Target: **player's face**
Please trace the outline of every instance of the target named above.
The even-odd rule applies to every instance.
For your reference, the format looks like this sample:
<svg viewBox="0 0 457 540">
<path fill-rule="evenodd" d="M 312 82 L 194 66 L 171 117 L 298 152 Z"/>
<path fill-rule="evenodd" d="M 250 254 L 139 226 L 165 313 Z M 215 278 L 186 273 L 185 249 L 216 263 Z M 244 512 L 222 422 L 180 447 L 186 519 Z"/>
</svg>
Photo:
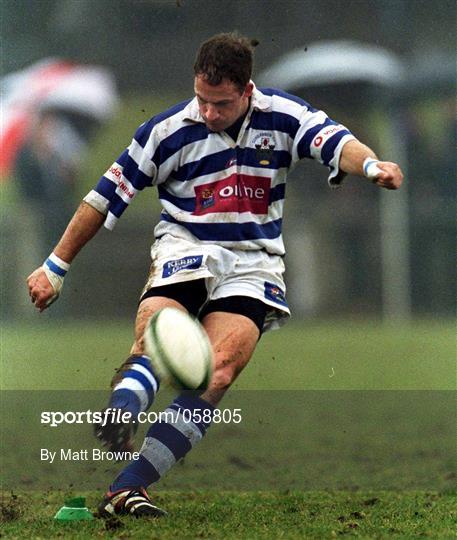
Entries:
<svg viewBox="0 0 457 540">
<path fill-rule="evenodd" d="M 225 79 L 218 85 L 210 85 L 203 76 L 195 76 L 194 90 L 198 100 L 200 112 L 208 128 L 213 131 L 218 132 L 223 130 L 230 126 L 246 112 L 253 89 L 253 83 L 248 83 L 242 94 L 234 83 Z"/>
</svg>

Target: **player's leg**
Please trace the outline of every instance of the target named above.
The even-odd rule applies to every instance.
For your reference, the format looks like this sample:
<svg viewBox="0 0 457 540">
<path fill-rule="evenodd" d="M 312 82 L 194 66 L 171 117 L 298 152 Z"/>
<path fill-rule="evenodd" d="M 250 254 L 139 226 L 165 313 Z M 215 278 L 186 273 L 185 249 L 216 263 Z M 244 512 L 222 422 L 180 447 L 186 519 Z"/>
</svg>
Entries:
<svg viewBox="0 0 457 540">
<path fill-rule="evenodd" d="M 114 481 L 99 508 L 100 515 L 108 516 L 117 513 L 124 513 L 128 511 L 137 516 L 145 515 L 156 516 L 163 515 L 163 511 L 152 505 L 145 490 L 147 486 L 157 481 L 193 448 L 204 436 L 210 424 L 210 420 L 205 418 L 210 417 L 214 407 L 233 381 L 250 359 L 260 334 L 258 327 L 248 318 L 233 313 L 213 312 L 207 314 L 203 320 L 215 352 L 215 366 L 214 375 L 208 389 L 204 395 L 207 399 L 194 395 L 180 395 L 164 412 L 168 413 L 167 421 L 154 423 L 148 431 L 138 459 L 131 462 Z M 201 421 L 189 421 L 197 410 Z M 208 411 L 208 415 L 202 414 L 202 410 Z"/>
<path fill-rule="evenodd" d="M 257 321 L 260 326 L 247 316 L 236 313 L 217 311 L 211 311 L 211 307 L 207 308 L 203 321 L 215 354 L 215 367 L 213 376 L 209 387 L 202 396 L 186 394 L 180 396 L 164 411 L 168 414 L 166 421 L 154 423 L 148 431 L 138 460 L 133 461 L 120 473 L 111 486 L 104 503 L 118 493 L 129 493 L 144 488 L 156 482 L 193 448 L 204 436 L 210 424 L 211 414 L 217 404 L 238 375 L 246 365 L 251 357 L 260 335 L 260 330 L 266 310 L 261 301 L 253 300 L 253 304 L 257 304 L 257 312 L 261 314 Z M 253 299 L 244 299 L 247 305 Z M 221 310 L 223 306 L 213 306 Z M 196 413 L 198 410 L 198 422 Z"/>
<path fill-rule="evenodd" d="M 112 393 L 107 408 L 114 408 L 131 413 L 131 421 L 126 423 L 101 423 L 94 426 L 95 435 L 110 451 L 122 450 L 133 451 L 133 439 L 137 428 L 136 419 L 139 413 L 148 409 L 152 404 L 160 385 L 160 380 L 151 364 L 151 360 L 144 352 L 142 345 L 142 334 L 149 318 L 157 311 L 165 307 L 174 307 L 180 309 L 184 309 L 179 303 L 162 297 L 146 298 L 140 303 L 135 324 L 135 340 L 132 346 L 129 356 L 117 371 L 111 382 Z"/>
<path fill-rule="evenodd" d="M 150 358 L 145 354 L 144 349 L 143 335 L 147 324 L 152 315 L 159 310 L 166 307 L 173 307 L 187 311 L 195 315 L 206 299 L 206 288 L 203 280 L 195 280 L 190 288 L 186 283 L 180 283 L 148 289 L 142 296 L 137 313 L 135 325 L 135 339 L 128 358 L 118 370 L 112 381 L 112 391 L 108 407 L 121 409 L 132 413 L 132 420 L 136 419 L 139 413 L 147 410 L 151 405 L 159 388 L 160 382 Z M 137 426 L 135 422 L 124 424 L 95 425 L 95 433 L 102 443 L 111 450 L 133 450 L 133 437 Z"/>
<path fill-rule="evenodd" d="M 204 307 L 200 317 L 211 342 L 215 357 L 214 372 L 208 389 L 202 394 L 201 398 L 215 406 L 220 402 L 223 396 L 250 360 L 261 335 L 267 310 L 267 306 L 257 299 L 243 296 L 233 296 L 212 301 Z"/>
<path fill-rule="evenodd" d="M 178 302 L 172 299 L 159 296 L 144 298 L 139 305 L 135 323 L 135 340 L 130 351 L 130 355 L 117 371 L 111 382 L 112 392 L 109 406 L 131 411 L 135 418 L 140 412 L 148 409 L 152 403 L 157 392 L 160 382 L 151 363 L 151 359 L 145 354 L 144 348 L 143 337 L 146 325 L 154 313 L 166 307 L 172 307 L 185 311 L 184 307 Z"/>
</svg>

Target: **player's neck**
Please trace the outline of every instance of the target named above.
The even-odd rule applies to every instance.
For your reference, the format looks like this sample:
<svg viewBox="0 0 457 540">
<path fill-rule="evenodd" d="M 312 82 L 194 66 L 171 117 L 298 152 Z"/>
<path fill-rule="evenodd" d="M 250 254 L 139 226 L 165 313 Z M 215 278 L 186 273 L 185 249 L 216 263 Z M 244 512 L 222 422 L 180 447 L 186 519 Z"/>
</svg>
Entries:
<svg viewBox="0 0 457 540">
<path fill-rule="evenodd" d="M 249 103 L 248 101 L 248 105 L 243 114 L 230 126 L 224 130 L 232 139 L 236 142 L 237 139 L 242 125 L 247 114 L 249 109 Z"/>
</svg>

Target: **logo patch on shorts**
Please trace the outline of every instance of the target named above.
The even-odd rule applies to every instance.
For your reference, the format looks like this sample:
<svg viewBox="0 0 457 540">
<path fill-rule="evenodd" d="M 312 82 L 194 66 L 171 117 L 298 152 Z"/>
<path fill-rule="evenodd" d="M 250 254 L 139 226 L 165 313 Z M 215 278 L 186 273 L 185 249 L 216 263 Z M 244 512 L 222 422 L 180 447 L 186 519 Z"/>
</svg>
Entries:
<svg viewBox="0 0 457 540">
<path fill-rule="evenodd" d="M 274 284 L 269 282 L 264 282 L 264 286 L 265 288 L 264 292 L 265 298 L 269 300 L 284 306 L 288 307 L 286 300 L 285 295 L 281 288 Z"/>
<path fill-rule="evenodd" d="M 186 257 L 180 259 L 168 261 L 164 263 L 163 267 L 162 278 L 165 278 L 175 274 L 179 271 L 186 269 L 195 269 L 199 268 L 202 264 L 203 259 L 203 255 L 196 256 Z"/>
</svg>

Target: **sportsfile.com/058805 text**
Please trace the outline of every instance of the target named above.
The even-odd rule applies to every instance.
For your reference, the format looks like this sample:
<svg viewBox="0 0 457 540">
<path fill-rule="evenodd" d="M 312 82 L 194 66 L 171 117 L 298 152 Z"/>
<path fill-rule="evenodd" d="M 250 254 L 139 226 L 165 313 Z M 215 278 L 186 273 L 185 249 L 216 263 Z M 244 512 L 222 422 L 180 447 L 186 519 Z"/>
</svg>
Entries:
<svg viewBox="0 0 457 540">
<path fill-rule="evenodd" d="M 142 424 L 146 423 L 169 422 L 173 422 L 177 413 L 174 411 L 163 411 L 157 412 L 153 411 L 145 412 L 140 412 L 135 419 L 130 412 L 119 409 L 112 408 L 108 408 L 103 411 L 43 411 L 40 418 L 41 424 L 48 425 L 51 427 L 56 427 L 62 424 L 99 424 L 103 427 L 109 423 L 129 423 L 129 422 Z M 184 410 L 179 414 L 185 423 L 222 423 L 227 424 L 232 423 L 239 424 L 242 420 L 241 408 L 233 409 L 204 409 Z"/>
</svg>

